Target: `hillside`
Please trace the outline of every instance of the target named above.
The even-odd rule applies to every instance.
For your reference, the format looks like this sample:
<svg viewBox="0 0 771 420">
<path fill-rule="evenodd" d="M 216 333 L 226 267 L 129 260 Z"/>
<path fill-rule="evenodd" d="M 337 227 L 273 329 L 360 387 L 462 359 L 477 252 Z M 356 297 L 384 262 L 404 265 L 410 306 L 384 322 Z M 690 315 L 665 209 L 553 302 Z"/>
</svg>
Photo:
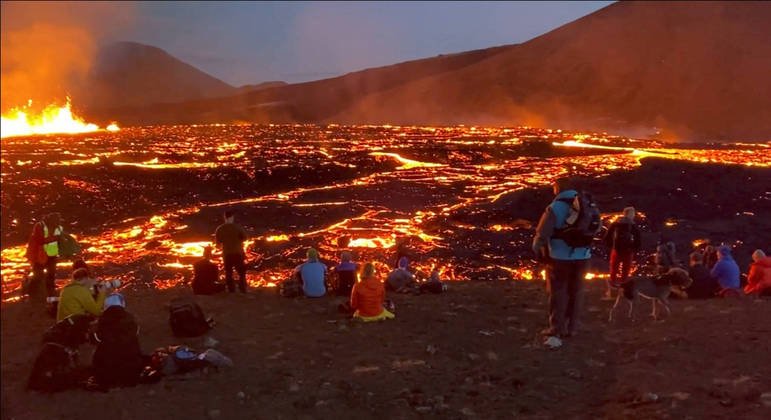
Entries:
<svg viewBox="0 0 771 420">
<path fill-rule="evenodd" d="M 140 108 L 124 107 L 94 113 L 97 118 L 117 118 L 125 124 L 251 121 L 258 122 L 317 122 L 429 124 L 478 124 L 527 125 L 611 131 L 644 137 L 660 130 L 665 138 L 687 140 L 771 140 L 771 24 L 771 4 L 759 2 L 705 2 L 700 4 L 676 2 L 618 2 L 525 43 L 414 61 L 352 73 L 336 78 L 254 91 L 230 97 Z"/>
<path fill-rule="evenodd" d="M 160 48 L 131 42 L 119 42 L 104 46 L 98 51 L 89 74 L 76 87 L 74 97 L 76 103 L 91 109 L 108 108 L 119 106 L 141 106 L 154 103 L 167 103 L 237 94 L 238 90 L 224 82 L 172 56 Z"/>
</svg>

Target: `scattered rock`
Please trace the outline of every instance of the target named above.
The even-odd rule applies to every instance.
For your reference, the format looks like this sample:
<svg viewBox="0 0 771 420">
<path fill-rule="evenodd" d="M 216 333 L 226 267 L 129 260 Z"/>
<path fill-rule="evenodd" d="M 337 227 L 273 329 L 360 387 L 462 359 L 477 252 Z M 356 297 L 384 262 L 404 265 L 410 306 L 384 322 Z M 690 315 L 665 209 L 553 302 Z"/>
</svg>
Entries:
<svg viewBox="0 0 771 420">
<path fill-rule="evenodd" d="M 582 374 L 576 369 L 568 369 L 564 371 L 564 374 L 570 378 L 575 380 L 579 380 L 582 379 Z"/>
<path fill-rule="evenodd" d="M 299 385 L 296 381 L 292 381 L 289 386 L 288 388 L 289 392 L 297 392 L 300 390 L 300 386 Z"/>
<path fill-rule="evenodd" d="M 549 348 L 552 349 L 556 349 L 561 347 L 563 343 L 562 344 L 562 340 L 555 336 L 550 336 L 544 341 L 544 345 Z"/>
<path fill-rule="evenodd" d="M 285 353 L 282 351 L 280 351 L 276 353 L 265 358 L 273 360 L 280 358 Z"/>
<path fill-rule="evenodd" d="M 476 414 L 471 408 L 465 407 L 460 411 L 462 415 L 469 416 L 476 416 Z"/>
<path fill-rule="evenodd" d="M 670 393 L 669 397 L 676 400 L 680 401 L 684 401 L 690 398 L 691 393 L 681 392 L 675 392 L 671 394 Z"/>
<path fill-rule="evenodd" d="M 437 350 L 436 346 L 432 345 L 427 345 L 426 350 L 427 353 L 431 355 L 434 355 L 437 351 Z"/>
<path fill-rule="evenodd" d="M 771 407 L 771 392 L 765 392 L 760 395 L 760 400 L 762 404 L 766 407 Z"/>
<path fill-rule="evenodd" d="M 208 410 L 207 414 L 208 418 L 213 419 L 219 418 L 221 415 L 221 410 L 217 409 L 210 409 L 212 410 Z"/>
<path fill-rule="evenodd" d="M 494 361 L 498 361 L 499 359 L 498 355 L 495 352 L 489 351 L 488 350 L 487 355 L 488 360 Z"/>
<path fill-rule="evenodd" d="M 381 367 L 377 366 L 355 366 L 352 372 L 355 374 L 362 373 L 366 373 L 370 372 L 379 371 Z"/>
<path fill-rule="evenodd" d="M 415 411 L 422 414 L 426 414 L 431 412 L 432 411 L 432 407 L 428 406 L 420 406 L 415 408 Z"/>
<path fill-rule="evenodd" d="M 236 397 L 240 400 L 246 399 L 245 398 L 246 396 L 244 392 L 240 391 L 236 394 Z"/>
<path fill-rule="evenodd" d="M 481 357 L 477 354 L 473 353 L 468 353 L 467 356 L 469 360 L 474 361 L 478 360 Z"/>
<path fill-rule="evenodd" d="M 416 366 L 422 366 L 426 364 L 425 360 L 413 359 L 410 359 L 402 361 L 397 360 L 392 362 L 392 367 L 395 369 L 403 369 L 410 368 Z"/>
<path fill-rule="evenodd" d="M 590 367 L 605 367 L 607 363 L 593 359 L 590 358 L 585 361 L 586 365 Z"/>
</svg>

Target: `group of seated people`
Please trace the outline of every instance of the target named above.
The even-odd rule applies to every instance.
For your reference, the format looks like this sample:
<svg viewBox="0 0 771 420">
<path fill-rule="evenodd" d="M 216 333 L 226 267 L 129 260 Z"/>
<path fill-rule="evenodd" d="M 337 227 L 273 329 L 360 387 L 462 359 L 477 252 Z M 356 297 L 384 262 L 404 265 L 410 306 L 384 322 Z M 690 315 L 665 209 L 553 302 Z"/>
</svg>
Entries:
<svg viewBox="0 0 771 420">
<path fill-rule="evenodd" d="M 760 296 L 766 296 L 771 295 L 771 259 L 760 249 L 755 250 L 752 255 L 753 262 L 750 267 L 746 282 L 742 288 L 741 270 L 733 257 L 730 246 L 724 245 L 716 247 L 709 245 L 696 248 L 689 256 L 689 266 L 688 271 L 693 283 L 684 291 L 689 298 L 727 297 L 743 294 L 754 294 Z M 659 245 L 655 258 L 657 273 L 665 272 L 670 268 L 679 266 L 676 256 L 673 242 Z"/>
<path fill-rule="evenodd" d="M 306 253 L 306 261 L 295 267 L 292 278 L 287 280 L 282 285 L 282 290 L 293 289 L 284 296 L 302 295 L 312 298 L 325 296 L 330 288 L 339 296 L 350 297 L 349 309 L 354 317 L 367 321 L 393 318 L 394 314 L 384 308 L 386 290 L 403 294 L 439 293 L 447 289 L 441 281 L 438 270 L 434 270 L 427 281 L 419 282 L 414 272 L 410 270 L 408 258 L 403 256 L 399 259 L 398 266 L 387 275 L 384 283 L 377 277 L 374 263 L 367 263 L 363 267 L 352 261 L 353 257 L 350 251 L 341 252 L 340 263 L 330 269 L 320 261 L 318 251 L 310 247 Z M 195 294 L 214 294 L 225 290 L 225 286 L 218 281 L 219 274 L 217 265 L 211 261 L 211 248 L 206 248 L 202 259 L 194 264 L 194 273 L 192 287 Z"/>
</svg>

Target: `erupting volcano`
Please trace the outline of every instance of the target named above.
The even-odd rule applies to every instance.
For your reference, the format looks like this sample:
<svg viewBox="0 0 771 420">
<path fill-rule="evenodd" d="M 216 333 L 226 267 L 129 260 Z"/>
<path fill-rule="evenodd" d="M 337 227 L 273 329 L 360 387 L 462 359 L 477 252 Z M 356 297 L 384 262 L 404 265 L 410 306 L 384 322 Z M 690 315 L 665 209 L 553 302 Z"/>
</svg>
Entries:
<svg viewBox="0 0 771 420">
<path fill-rule="evenodd" d="M 0 136 L 4 138 L 18 136 L 22 136 L 46 134 L 71 134 L 93 132 L 101 130 L 96 124 L 88 123 L 73 113 L 69 97 L 64 107 L 52 104 L 47 106 L 40 112 L 31 111 L 32 101 L 30 100 L 26 106 L 14 108 L 3 114 L 0 127 Z M 113 123 L 104 128 L 108 131 L 118 131 L 120 127 Z"/>
</svg>

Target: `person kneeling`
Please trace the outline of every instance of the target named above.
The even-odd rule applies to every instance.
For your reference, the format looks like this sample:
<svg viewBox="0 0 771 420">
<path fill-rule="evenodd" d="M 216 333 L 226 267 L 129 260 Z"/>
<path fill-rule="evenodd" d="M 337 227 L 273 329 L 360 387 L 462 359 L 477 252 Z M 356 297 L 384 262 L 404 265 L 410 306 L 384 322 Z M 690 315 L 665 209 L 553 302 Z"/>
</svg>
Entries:
<svg viewBox="0 0 771 420">
<path fill-rule="evenodd" d="M 193 265 L 194 276 L 192 282 L 192 286 L 194 294 L 199 295 L 209 295 L 218 293 L 225 290 L 225 285 L 218 282 L 219 278 L 219 273 L 218 266 L 211 261 L 212 253 L 211 247 L 205 247 L 203 258 Z"/>
<path fill-rule="evenodd" d="M 395 315 L 383 307 L 385 294 L 384 285 L 375 277 L 375 266 L 371 263 L 367 263 L 363 269 L 360 282 L 356 283 L 353 287 L 351 294 L 351 308 L 355 311 L 352 317 L 368 322 L 389 319 L 393 319 Z"/>
<path fill-rule="evenodd" d="M 96 316 L 101 315 L 103 306 L 106 296 L 107 287 L 100 284 L 96 286 L 97 292 L 96 300 L 91 291 L 97 281 L 90 277 L 86 268 L 79 268 L 73 272 L 73 276 L 72 281 L 61 290 L 57 311 L 57 322 L 75 314 L 90 314 Z"/>
</svg>

